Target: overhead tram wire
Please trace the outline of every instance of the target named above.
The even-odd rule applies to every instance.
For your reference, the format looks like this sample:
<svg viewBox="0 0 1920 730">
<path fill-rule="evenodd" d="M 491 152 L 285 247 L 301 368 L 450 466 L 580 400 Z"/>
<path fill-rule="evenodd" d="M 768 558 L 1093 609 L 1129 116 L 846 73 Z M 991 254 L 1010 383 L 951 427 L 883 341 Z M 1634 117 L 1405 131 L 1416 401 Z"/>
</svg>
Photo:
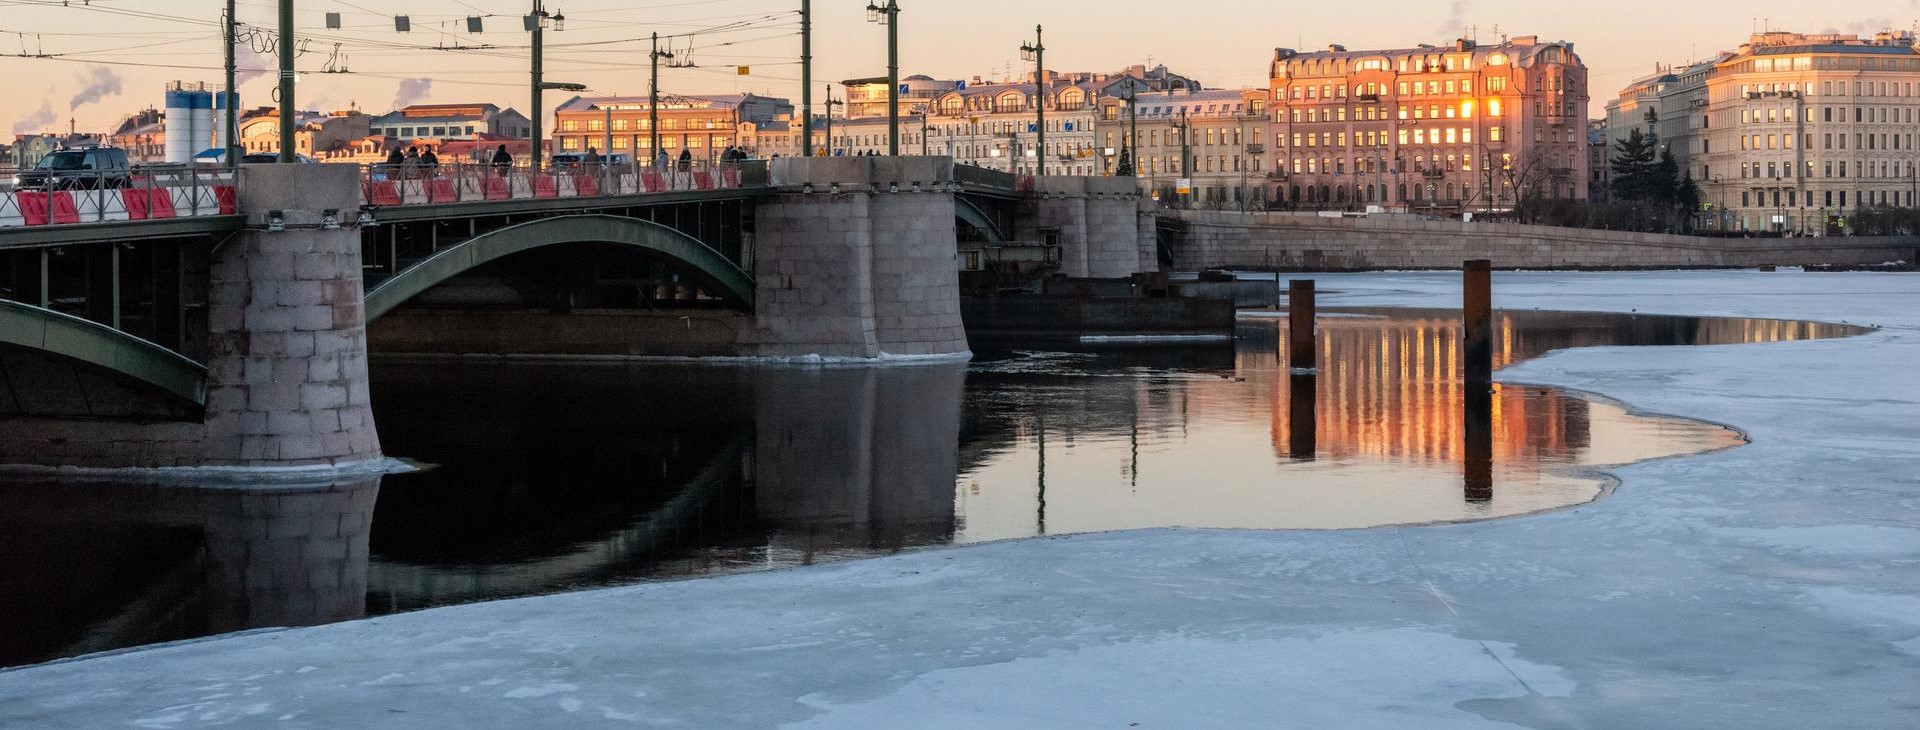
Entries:
<svg viewBox="0 0 1920 730">
<path fill-rule="evenodd" d="M 527 50 L 528 46 L 443 47 L 362 37 L 353 33 L 299 33 L 296 39 L 306 44 L 319 42 L 355 52 L 356 57 L 416 57 L 423 54 L 447 53 L 521 61 L 524 56 L 510 51 Z M 751 31 L 797 28 L 797 12 L 787 11 L 776 13 L 747 13 L 654 23 L 584 20 L 599 31 L 628 26 L 699 26 L 694 29 L 663 35 L 670 38 L 687 39 Z M 139 49 L 203 40 L 193 30 L 140 33 L 55 33 L 62 37 L 136 37 L 156 35 L 180 36 L 177 40 L 113 49 L 92 49 L 43 55 L 49 60 L 114 66 L 217 71 L 221 66 L 109 59 L 105 56 L 140 56 Z M 0 6 L 19 6 L 83 10 L 138 19 L 170 22 L 219 29 L 221 22 L 100 4 L 74 6 L 57 0 L 0 0 Z M 634 38 L 558 44 L 554 60 L 582 66 L 579 71 L 591 73 L 590 67 L 629 68 L 632 64 L 571 57 L 564 52 L 588 53 L 619 52 L 615 49 L 601 50 L 597 47 L 635 43 Z M 736 47 L 789 38 L 795 31 L 709 44 L 707 48 Z M 515 88 L 517 83 L 448 80 L 444 83 Z M 241 23 L 255 36 L 272 36 L 278 34 L 263 25 Z M 761 60 L 787 56 L 741 57 L 761 66 L 794 65 L 798 62 L 770 63 Z M 383 19 L 391 16 L 343 0 L 340 4 Z M 362 71 L 350 73 L 370 78 L 404 79 L 413 77 Z M 648 8 L 717 4 L 710 2 L 684 2 L 642 6 Z M 695 72 L 718 73 L 720 68 L 692 68 Z M 438 73 L 490 73 L 485 71 L 450 70 Z M 762 75 L 763 80 L 790 81 L 794 79 Z M 263 48 L 271 38 L 255 38 Z M 252 72 L 269 72 L 273 69 L 241 69 Z M 243 3 L 253 7 L 273 7 L 258 3 Z M 723 65 L 750 65 L 730 60 Z M 381 26 L 368 26 L 368 32 L 376 32 Z M 615 11 L 594 9 L 594 13 Z"/>
</svg>

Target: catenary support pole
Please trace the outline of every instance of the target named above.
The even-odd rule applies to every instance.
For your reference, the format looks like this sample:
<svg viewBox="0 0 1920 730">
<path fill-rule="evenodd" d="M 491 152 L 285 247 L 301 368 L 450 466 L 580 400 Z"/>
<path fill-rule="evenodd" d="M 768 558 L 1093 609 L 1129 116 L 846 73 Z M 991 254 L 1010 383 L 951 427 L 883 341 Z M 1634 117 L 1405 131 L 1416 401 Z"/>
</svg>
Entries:
<svg viewBox="0 0 1920 730">
<path fill-rule="evenodd" d="M 225 47 L 225 64 L 224 117 L 225 123 L 224 138 L 220 141 L 227 167 L 234 168 L 238 166 L 240 155 L 237 151 L 237 72 L 236 45 L 237 41 L 236 0 L 227 0 L 224 29 Z"/>
<path fill-rule="evenodd" d="M 532 11 L 528 25 L 532 35 L 531 48 L 531 84 L 529 117 L 531 124 L 530 147 L 530 166 L 536 172 L 541 169 L 545 152 L 543 102 L 544 75 L 543 68 L 544 24 L 546 20 L 541 0 L 533 0 Z"/>
<path fill-rule="evenodd" d="M 295 161 L 296 128 L 295 111 L 295 77 L 294 64 L 295 50 L 293 0 L 280 0 L 278 24 L 279 30 L 279 80 L 280 140 L 279 163 L 291 163 Z"/>
<path fill-rule="evenodd" d="M 800 125 L 802 141 L 802 158 L 809 158 L 813 157 L 813 142 L 811 134 L 812 112 L 812 91 L 811 17 L 810 0 L 801 0 L 802 70 L 802 95 Z"/>
<path fill-rule="evenodd" d="M 651 145 L 649 154 L 657 161 L 662 153 L 659 114 L 659 62 L 661 58 L 673 58 L 673 53 L 659 51 L 658 32 L 652 34 L 652 49 L 650 56 L 649 109 L 649 125 Z"/>
<path fill-rule="evenodd" d="M 899 75 L 898 54 L 899 48 L 898 39 L 899 9 L 895 0 L 888 0 L 886 23 L 888 31 L 889 125 L 889 156 L 896 157 L 900 156 Z"/>
</svg>

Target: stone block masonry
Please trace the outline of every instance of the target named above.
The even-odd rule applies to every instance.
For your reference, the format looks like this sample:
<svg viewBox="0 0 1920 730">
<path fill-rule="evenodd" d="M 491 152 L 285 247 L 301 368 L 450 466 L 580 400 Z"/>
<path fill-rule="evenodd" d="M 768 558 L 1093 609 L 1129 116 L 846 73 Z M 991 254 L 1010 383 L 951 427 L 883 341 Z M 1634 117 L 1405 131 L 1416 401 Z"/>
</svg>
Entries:
<svg viewBox="0 0 1920 730">
<path fill-rule="evenodd" d="M 780 191 L 759 203 L 756 210 L 756 324 L 748 343 L 754 355 L 777 357 L 877 358 L 883 356 L 964 356 L 969 350 L 959 310 L 957 253 L 951 159 L 938 157 L 784 158 L 772 164 L 773 183 Z"/>
<path fill-rule="evenodd" d="M 1412 268 L 1458 268 L 1465 259 L 1490 259 L 1497 268 L 1649 268 L 1746 267 L 1768 265 L 1867 264 L 1913 259 L 1920 254 L 1920 237 L 1719 238 L 1507 224 L 1431 221 L 1399 217 L 1329 218 L 1311 214 L 1169 211 L 1162 213 L 1186 224 L 1185 237 L 1175 245 L 1176 268 L 1187 271 L 1210 269 L 1349 270 Z"/>
<path fill-rule="evenodd" d="M 19 451 L 9 448 L 0 461 L 23 465 L 107 468 L 199 466 L 242 467 L 341 467 L 378 460 L 381 455 L 369 399 L 359 232 L 353 224 L 359 201 L 358 170 L 350 165 L 259 165 L 240 169 L 239 210 L 248 216 L 248 228 L 212 251 L 209 267 L 206 406 L 201 422 L 59 421 L 39 418 L 0 420 L 0 444 L 22 443 Z M 267 211 L 279 211 L 286 230 L 267 230 Z M 323 211 L 338 211 L 336 228 L 323 226 Z"/>
<path fill-rule="evenodd" d="M 1126 278 L 1136 273 L 1158 271 L 1157 256 L 1153 256 L 1151 218 L 1142 226 L 1142 197 L 1133 182 L 1121 177 L 1034 177 L 1033 189 L 1016 224 L 1016 238 L 1033 241 L 1054 240 L 1061 248 L 1061 273 L 1073 278 Z"/>
</svg>

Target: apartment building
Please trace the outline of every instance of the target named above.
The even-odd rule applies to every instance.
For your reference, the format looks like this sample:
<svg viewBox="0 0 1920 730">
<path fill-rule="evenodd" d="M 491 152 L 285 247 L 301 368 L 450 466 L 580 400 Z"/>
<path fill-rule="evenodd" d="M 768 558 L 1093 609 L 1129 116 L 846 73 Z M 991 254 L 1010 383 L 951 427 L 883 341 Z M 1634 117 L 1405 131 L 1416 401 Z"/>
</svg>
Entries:
<svg viewBox="0 0 1920 730">
<path fill-rule="evenodd" d="M 1273 200 L 1291 207 L 1353 210 L 1368 205 L 1439 212 L 1494 211 L 1511 208 L 1522 195 L 1584 200 L 1588 195 L 1587 69 L 1569 41 L 1546 42 L 1524 35 L 1486 46 L 1465 38 L 1450 45 L 1352 52 L 1339 44 L 1311 54 L 1278 48 L 1271 67 L 1274 165 Z"/>
</svg>

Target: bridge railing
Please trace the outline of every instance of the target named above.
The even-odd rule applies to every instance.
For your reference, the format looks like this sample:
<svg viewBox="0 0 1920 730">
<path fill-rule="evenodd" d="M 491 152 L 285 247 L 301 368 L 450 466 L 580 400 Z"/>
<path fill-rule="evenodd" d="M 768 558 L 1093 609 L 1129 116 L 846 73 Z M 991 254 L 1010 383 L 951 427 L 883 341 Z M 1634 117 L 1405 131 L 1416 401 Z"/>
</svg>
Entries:
<svg viewBox="0 0 1920 730">
<path fill-rule="evenodd" d="M 956 163 L 954 167 L 954 180 L 965 185 L 1013 191 L 1016 187 L 1016 176 L 1010 173 L 967 164 Z"/>
<path fill-rule="evenodd" d="M 728 190 L 767 185 L 765 162 L 749 161 L 723 164 L 695 161 L 656 168 L 647 165 L 573 164 L 537 170 L 531 168 L 460 163 L 428 166 L 376 164 L 362 167 L 362 204 L 373 207 L 407 206 L 496 201 L 627 196 L 686 191 Z"/>
<path fill-rule="evenodd" d="M 222 167 L 170 165 L 140 167 L 129 170 L 83 170 L 65 171 L 0 168 L 0 229 L 8 228 L 155 220 L 233 214 L 237 211 L 233 171 Z"/>
</svg>

